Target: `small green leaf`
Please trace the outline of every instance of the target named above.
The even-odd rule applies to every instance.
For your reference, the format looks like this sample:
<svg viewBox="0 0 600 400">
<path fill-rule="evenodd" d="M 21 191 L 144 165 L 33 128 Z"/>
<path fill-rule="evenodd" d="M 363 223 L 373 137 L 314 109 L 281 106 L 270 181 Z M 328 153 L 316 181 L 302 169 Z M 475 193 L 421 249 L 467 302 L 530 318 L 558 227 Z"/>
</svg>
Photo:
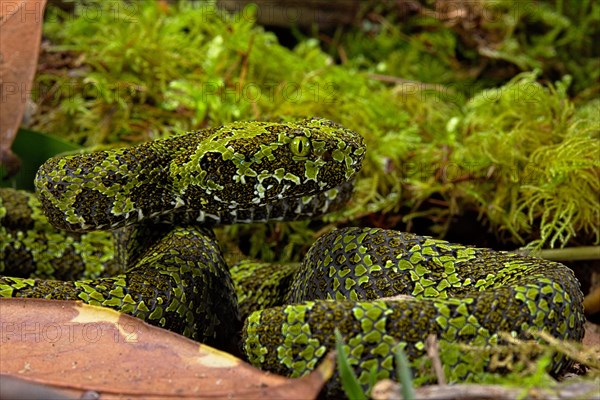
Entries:
<svg viewBox="0 0 600 400">
<path fill-rule="evenodd" d="M 11 187 L 17 189 L 33 191 L 34 189 L 33 183 L 39 166 L 45 162 L 48 158 L 61 153 L 75 151 L 81 149 L 81 147 L 57 137 L 26 129 L 20 129 L 12 146 L 13 151 L 21 159 L 21 167 L 15 176 L 7 180 L 3 179 L 6 173 L 3 167 L 0 167 L 0 187 Z"/>
</svg>

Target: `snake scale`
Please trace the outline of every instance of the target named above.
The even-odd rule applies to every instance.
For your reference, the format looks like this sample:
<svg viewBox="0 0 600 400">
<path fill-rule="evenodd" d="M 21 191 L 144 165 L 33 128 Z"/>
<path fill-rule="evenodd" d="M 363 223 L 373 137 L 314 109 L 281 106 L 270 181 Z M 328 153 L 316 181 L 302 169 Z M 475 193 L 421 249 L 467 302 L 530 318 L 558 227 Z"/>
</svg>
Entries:
<svg viewBox="0 0 600 400">
<path fill-rule="evenodd" d="M 37 297 L 78 300 L 115 309 L 231 352 L 240 347 L 248 361 L 261 368 L 294 377 L 311 372 L 334 343 L 334 328 L 340 329 L 349 353 L 349 359 L 365 389 L 369 389 L 371 372 L 379 378 L 395 377 L 394 354 L 399 347 L 405 351 L 415 371 L 423 372 L 427 336 L 436 335 L 443 351 L 445 344 L 461 343 L 493 350 L 503 342 L 499 331 L 528 339 L 528 330 L 544 330 L 558 338 L 580 341 L 583 335 L 582 293 L 572 271 L 558 263 L 487 249 L 471 247 L 402 232 L 373 228 L 348 227 L 324 234 L 311 247 L 301 265 L 273 265 L 250 261 L 228 266 L 211 229 L 216 225 L 262 221 L 312 219 L 342 207 L 351 194 L 353 180 L 366 153 L 362 136 L 326 119 L 313 118 L 295 122 L 240 122 L 144 143 L 133 147 L 51 158 L 40 167 L 35 181 L 37 196 L 9 189 L 0 189 L 0 295 L 4 297 Z M 466 379 L 474 373 L 473 358 L 450 352 L 443 359 L 454 376 Z M 555 354 L 550 371 L 558 372 L 571 364 L 567 358 Z M 330 396 L 340 395 L 337 376 L 327 389 Z"/>
</svg>

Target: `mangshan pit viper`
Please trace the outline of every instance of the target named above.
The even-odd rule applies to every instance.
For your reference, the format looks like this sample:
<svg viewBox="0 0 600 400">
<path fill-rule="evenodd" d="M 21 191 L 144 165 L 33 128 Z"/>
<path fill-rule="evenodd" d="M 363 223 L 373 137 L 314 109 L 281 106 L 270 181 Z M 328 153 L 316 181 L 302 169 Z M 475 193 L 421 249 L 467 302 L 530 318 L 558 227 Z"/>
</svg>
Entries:
<svg viewBox="0 0 600 400">
<path fill-rule="evenodd" d="M 37 195 L 10 189 L 0 189 L 0 290 L 1 297 L 29 297 L 77 300 L 112 308 L 227 351 L 240 346 L 247 360 L 260 368 L 295 377 L 311 372 L 334 343 L 334 328 L 339 329 L 349 352 L 349 359 L 365 389 L 369 387 L 370 372 L 374 370 L 378 378 L 395 377 L 394 354 L 398 347 L 403 348 L 415 369 L 423 365 L 426 337 L 435 334 L 441 344 L 461 343 L 493 349 L 503 343 L 498 332 L 508 332 L 517 337 L 528 338 L 529 329 L 544 330 L 557 338 L 581 341 L 583 334 L 582 294 L 571 270 L 559 263 L 487 249 L 470 247 L 398 231 L 353 227 L 335 230 L 319 238 L 311 247 L 301 265 L 276 265 L 247 261 L 228 267 L 211 228 L 217 225 L 263 221 L 313 219 L 342 207 L 350 196 L 353 180 L 366 153 L 362 136 L 325 119 L 313 118 L 293 123 L 241 122 L 148 142 L 133 147 L 51 158 L 39 168 L 35 183 Z M 451 355 L 443 359 L 455 376 L 466 379 L 474 373 L 471 357 Z M 555 355 L 550 371 L 556 373 L 571 364 L 564 356 Z M 331 396 L 341 393 L 337 375 L 327 389 Z"/>
</svg>

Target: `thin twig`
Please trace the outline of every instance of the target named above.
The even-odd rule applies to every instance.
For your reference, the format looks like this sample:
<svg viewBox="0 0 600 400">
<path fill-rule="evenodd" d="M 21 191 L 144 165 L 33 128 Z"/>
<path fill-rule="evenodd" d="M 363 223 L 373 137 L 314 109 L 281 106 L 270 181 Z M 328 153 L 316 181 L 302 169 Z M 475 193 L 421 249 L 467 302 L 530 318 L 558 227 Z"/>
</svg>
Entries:
<svg viewBox="0 0 600 400">
<path fill-rule="evenodd" d="M 427 338 L 425 343 L 427 355 L 432 361 L 432 366 L 437 379 L 439 385 L 446 385 L 445 377 L 441 361 L 439 354 L 439 350 L 437 338 L 434 334 L 430 334 Z"/>
<path fill-rule="evenodd" d="M 404 79 L 399 77 L 388 75 L 371 73 L 366 75 L 371 79 L 387 83 L 392 83 L 396 85 L 409 85 L 413 87 L 417 87 L 421 89 L 428 90 L 432 90 L 450 94 L 454 94 L 455 93 L 452 89 L 440 84 L 431 84 L 418 81 Z"/>
<path fill-rule="evenodd" d="M 600 400 L 598 389 L 599 382 L 581 382 L 565 385 L 561 385 L 554 388 L 532 388 L 528 389 L 509 387 L 498 385 L 468 384 L 452 385 L 436 385 L 423 387 L 415 389 L 416 398 L 420 400 L 471 400 L 475 399 L 482 400 L 514 400 L 524 398 L 534 398 L 538 400 L 573 400 L 578 399 Z M 400 387 L 397 383 L 389 380 L 381 380 L 372 391 L 372 398 L 376 400 L 401 400 Z"/>
<path fill-rule="evenodd" d="M 529 250 L 525 249 L 520 249 L 513 251 L 516 253 L 522 255 L 527 255 L 546 259 L 554 261 L 565 261 L 588 260 L 600 260 L 600 246 L 581 246 L 577 247 L 569 247 L 558 249 Z"/>
</svg>

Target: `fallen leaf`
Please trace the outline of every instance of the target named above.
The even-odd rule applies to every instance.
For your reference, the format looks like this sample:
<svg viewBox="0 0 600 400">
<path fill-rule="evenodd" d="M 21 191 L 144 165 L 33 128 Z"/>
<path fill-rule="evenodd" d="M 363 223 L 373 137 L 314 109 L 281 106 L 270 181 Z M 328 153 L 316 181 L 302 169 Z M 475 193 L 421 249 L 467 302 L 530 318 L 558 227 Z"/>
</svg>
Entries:
<svg viewBox="0 0 600 400">
<path fill-rule="evenodd" d="M 12 152 L 11 147 L 20 125 L 31 90 L 39 53 L 43 15 L 46 0 L 15 0 L 15 1 L 0 1 L 0 102 L 2 109 L 0 116 L 0 165 L 5 166 L 9 177 L 15 174 L 20 166 L 20 159 Z"/>
<path fill-rule="evenodd" d="M 48 386 L 48 390 L 58 390 L 65 396 L 78 397 L 89 391 L 97 392 L 102 399 L 121 398 L 214 398 L 301 398 L 305 399 L 316 398 L 321 388 L 334 372 L 334 361 L 330 356 L 311 374 L 299 379 L 291 379 L 263 372 L 233 356 L 166 330 L 147 324 L 140 320 L 113 310 L 70 301 L 31 299 L 0 299 L 0 373 Z"/>
</svg>

